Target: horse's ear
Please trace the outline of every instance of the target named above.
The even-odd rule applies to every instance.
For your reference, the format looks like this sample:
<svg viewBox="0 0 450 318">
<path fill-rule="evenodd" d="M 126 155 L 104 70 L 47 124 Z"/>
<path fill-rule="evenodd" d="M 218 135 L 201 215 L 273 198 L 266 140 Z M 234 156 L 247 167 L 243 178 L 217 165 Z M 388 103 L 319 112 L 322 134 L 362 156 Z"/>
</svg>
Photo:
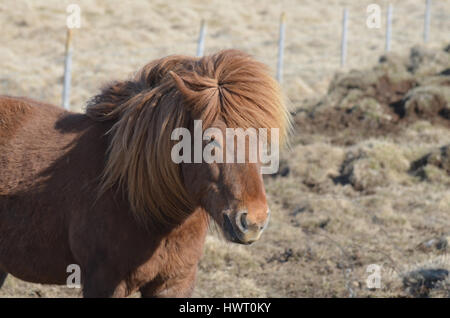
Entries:
<svg viewBox="0 0 450 318">
<path fill-rule="evenodd" d="M 169 71 L 170 76 L 171 76 L 174 81 L 177 88 L 182 94 L 185 98 L 189 98 L 191 94 L 191 90 L 187 87 L 185 81 L 177 74 L 173 71 Z"/>
</svg>

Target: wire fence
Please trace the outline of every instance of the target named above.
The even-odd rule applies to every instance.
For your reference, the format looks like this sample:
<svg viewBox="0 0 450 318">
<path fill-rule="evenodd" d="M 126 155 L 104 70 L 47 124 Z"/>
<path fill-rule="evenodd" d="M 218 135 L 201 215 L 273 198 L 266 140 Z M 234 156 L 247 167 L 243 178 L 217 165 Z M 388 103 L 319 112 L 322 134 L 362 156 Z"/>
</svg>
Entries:
<svg viewBox="0 0 450 318">
<path fill-rule="evenodd" d="M 282 13 L 278 22 L 273 24 L 277 28 L 271 32 L 261 32 L 261 37 L 248 40 L 235 38 L 226 32 L 220 33 L 215 30 L 216 24 L 208 25 L 207 19 L 200 22 L 197 41 L 176 42 L 171 46 L 154 43 L 148 48 L 131 48 L 125 52 L 112 50 L 109 54 L 111 59 L 133 59 L 133 56 L 161 56 L 176 53 L 201 56 L 224 48 L 228 46 L 246 51 L 271 67 L 277 80 L 286 88 L 298 86 L 297 82 L 305 83 L 312 91 L 316 90 L 315 84 L 323 82 L 337 70 L 375 63 L 381 54 L 421 43 L 429 43 L 435 33 L 450 31 L 449 17 L 448 13 L 435 9 L 431 0 L 423 0 L 422 10 L 413 10 L 408 6 L 402 6 L 400 2 L 376 8 L 371 12 L 363 12 L 342 6 L 340 19 L 329 20 L 325 22 L 318 20 L 307 25 L 308 30 L 302 30 L 301 21 L 290 20 L 289 12 Z M 67 37 L 62 99 L 62 106 L 70 110 L 71 75 L 72 55 L 77 58 L 71 43 L 72 32 L 68 32 Z M 302 31 L 307 31 L 308 38 L 302 35 Z M 208 41 L 213 37 L 215 41 L 210 45 Z M 183 47 L 183 52 L 179 52 L 179 47 Z M 373 17 L 375 23 L 369 23 Z M 361 55 L 361 51 L 370 52 Z"/>
</svg>

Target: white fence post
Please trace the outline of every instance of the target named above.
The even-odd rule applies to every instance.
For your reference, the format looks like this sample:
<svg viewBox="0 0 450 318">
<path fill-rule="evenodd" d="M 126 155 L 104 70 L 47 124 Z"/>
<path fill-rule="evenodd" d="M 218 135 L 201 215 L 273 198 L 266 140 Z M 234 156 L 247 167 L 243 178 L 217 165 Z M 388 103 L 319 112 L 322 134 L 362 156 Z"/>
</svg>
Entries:
<svg viewBox="0 0 450 318">
<path fill-rule="evenodd" d="M 387 12 L 386 29 L 386 36 L 385 51 L 388 52 L 390 51 L 391 47 L 391 43 L 392 25 L 393 6 L 390 4 L 389 4 Z"/>
<path fill-rule="evenodd" d="M 71 80 L 72 58 L 72 29 L 67 27 L 67 34 L 65 50 L 65 54 L 64 77 L 63 85 L 62 100 L 62 105 L 66 110 L 70 110 L 70 98 Z"/>
<path fill-rule="evenodd" d="M 284 52 L 285 32 L 285 14 L 284 11 L 281 15 L 280 19 L 279 34 L 278 50 L 278 54 L 277 71 L 276 78 L 279 83 L 282 83 L 283 77 L 283 66 Z"/>
<path fill-rule="evenodd" d="M 345 66 L 346 62 L 347 52 L 347 37 L 348 17 L 348 9 L 344 8 L 343 14 L 342 27 L 341 49 L 341 67 Z"/>
<path fill-rule="evenodd" d="M 206 31 L 206 24 L 205 20 L 202 20 L 201 23 L 200 31 L 198 41 L 197 52 L 197 56 L 199 57 L 203 56 L 204 52 L 204 46 Z"/>
<path fill-rule="evenodd" d="M 424 21 L 424 40 L 425 44 L 429 39 L 430 23 L 431 15 L 430 17 L 431 5 L 431 0 L 426 0 L 425 14 Z"/>
</svg>

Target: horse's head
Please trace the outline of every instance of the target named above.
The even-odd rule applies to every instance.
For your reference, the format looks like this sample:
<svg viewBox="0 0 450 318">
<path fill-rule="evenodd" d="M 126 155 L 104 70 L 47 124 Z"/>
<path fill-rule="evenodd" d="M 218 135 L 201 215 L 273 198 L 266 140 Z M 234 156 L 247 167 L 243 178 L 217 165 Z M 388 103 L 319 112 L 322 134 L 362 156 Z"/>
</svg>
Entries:
<svg viewBox="0 0 450 318">
<path fill-rule="evenodd" d="M 225 129 L 214 128 L 218 132 L 216 135 L 205 133 L 203 137 L 202 147 L 195 148 L 194 144 L 191 148 L 203 155 L 202 162 L 182 163 L 182 172 L 187 191 L 193 197 L 195 202 L 209 214 L 222 230 L 226 238 L 234 243 L 249 244 L 259 239 L 269 221 L 270 211 L 267 203 L 265 190 L 261 173 L 261 165 L 259 161 L 250 162 L 248 152 L 251 151 L 248 138 L 245 147 L 245 161 L 238 164 L 235 152 L 237 148 L 234 142 L 234 146 L 230 147 L 230 138 L 221 138 L 226 134 Z M 212 154 L 217 161 L 208 160 L 205 154 Z M 233 158 L 233 162 L 227 163 L 227 159 Z M 232 137 L 233 141 L 239 142 L 236 138 Z"/>
<path fill-rule="evenodd" d="M 249 244 L 259 239 L 268 222 L 270 214 L 261 173 L 261 162 L 265 161 L 260 155 L 260 130 L 278 129 L 282 140 L 287 131 L 289 116 L 282 100 L 278 84 L 271 78 L 266 67 L 242 52 L 230 50 L 196 60 L 170 73 L 182 98 L 180 102 L 187 111 L 190 118 L 190 131 L 194 136 L 200 131 L 203 135 L 199 143 L 191 145 L 193 150 L 190 156 L 194 163 L 184 163 L 181 168 L 186 189 L 200 207 L 204 209 L 221 228 L 228 239 L 234 242 Z M 239 154 L 237 136 L 230 137 L 227 132 L 231 129 L 239 129 L 246 132 L 253 129 L 254 134 L 246 135 L 239 145 L 244 145 L 244 160 L 236 158 Z M 265 145 L 273 145 L 272 140 L 273 136 L 271 131 L 265 138 Z M 197 160 L 205 153 L 212 153 L 213 160 Z M 195 126 L 195 121 L 203 123 L 199 131 Z M 252 146 L 249 140 L 256 136 L 257 141 Z"/>
<path fill-rule="evenodd" d="M 137 219 L 148 227 L 160 228 L 164 226 L 171 228 L 180 224 L 197 208 L 203 208 L 216 222 L 231 241 L 248 244 L 258 240 L 268 221 L 269 213 L 261 172 L 261 162 L 268 163 L 259 154 L 256 159 L 247 158 L 253 153 L 245 141 L 245 160 L 204 160 L 204 149 L 214 157 L 229 158 L 229 147 L 231 143 L 226 132 L 228 128 L 255 129 L 259 137 L 261 130 L 279 129 L 280 144 L 285 138 L 289 127 L 289 114 L 283 102 L 278 84 L 272 79 L 267 68 L 246 54 L 235 50 L 226 50 L 199 59 L 182 56 L 172 56 L 148 63 L 132 80 L 110 84 L 93 99 L 87 109 L 87 115 L 97 121 L 110 121 L 115 122 L 109 132 L 111 136 L 107 161 L 103 175 L 102 192 L 119 185 L 127 192 L 131 210 Z M 183 134 L 189 137 L 188 148 L 181 150 L 175 146 Z M 200 139 L 195 139 L 197 120 L 201 120 Z M 173 159 L 173 150 L 183 158 Z M 269 137 L 272 155 L 272 131 Z M 257 149 L 261 149 L 258 138 Z M 222 138 L 215 138 L 222 133 Z"/>
</svg>

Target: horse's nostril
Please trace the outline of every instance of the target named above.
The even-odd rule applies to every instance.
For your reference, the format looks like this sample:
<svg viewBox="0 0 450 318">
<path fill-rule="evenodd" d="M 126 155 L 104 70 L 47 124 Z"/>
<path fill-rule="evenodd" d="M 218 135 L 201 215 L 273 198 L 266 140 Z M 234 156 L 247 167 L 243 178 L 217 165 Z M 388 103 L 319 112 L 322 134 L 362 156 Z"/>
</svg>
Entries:
<svg viewBox="0 0 450 318">
<path fill-rule="evenodd" d="M 244 233 L 247 232 L 248 228 L 247 217 L 247 213 L 245 212 L 238 212 L 236 215 L 236 224 L 240 231 Z"/>
<path fill-rule="evenodd" d="M 244 229 L 248 229 L 248 225 L 246 219 L 246 215 L 248 214 L 244 213 L 241 216 L 241 223 Z"/>
</svg>

